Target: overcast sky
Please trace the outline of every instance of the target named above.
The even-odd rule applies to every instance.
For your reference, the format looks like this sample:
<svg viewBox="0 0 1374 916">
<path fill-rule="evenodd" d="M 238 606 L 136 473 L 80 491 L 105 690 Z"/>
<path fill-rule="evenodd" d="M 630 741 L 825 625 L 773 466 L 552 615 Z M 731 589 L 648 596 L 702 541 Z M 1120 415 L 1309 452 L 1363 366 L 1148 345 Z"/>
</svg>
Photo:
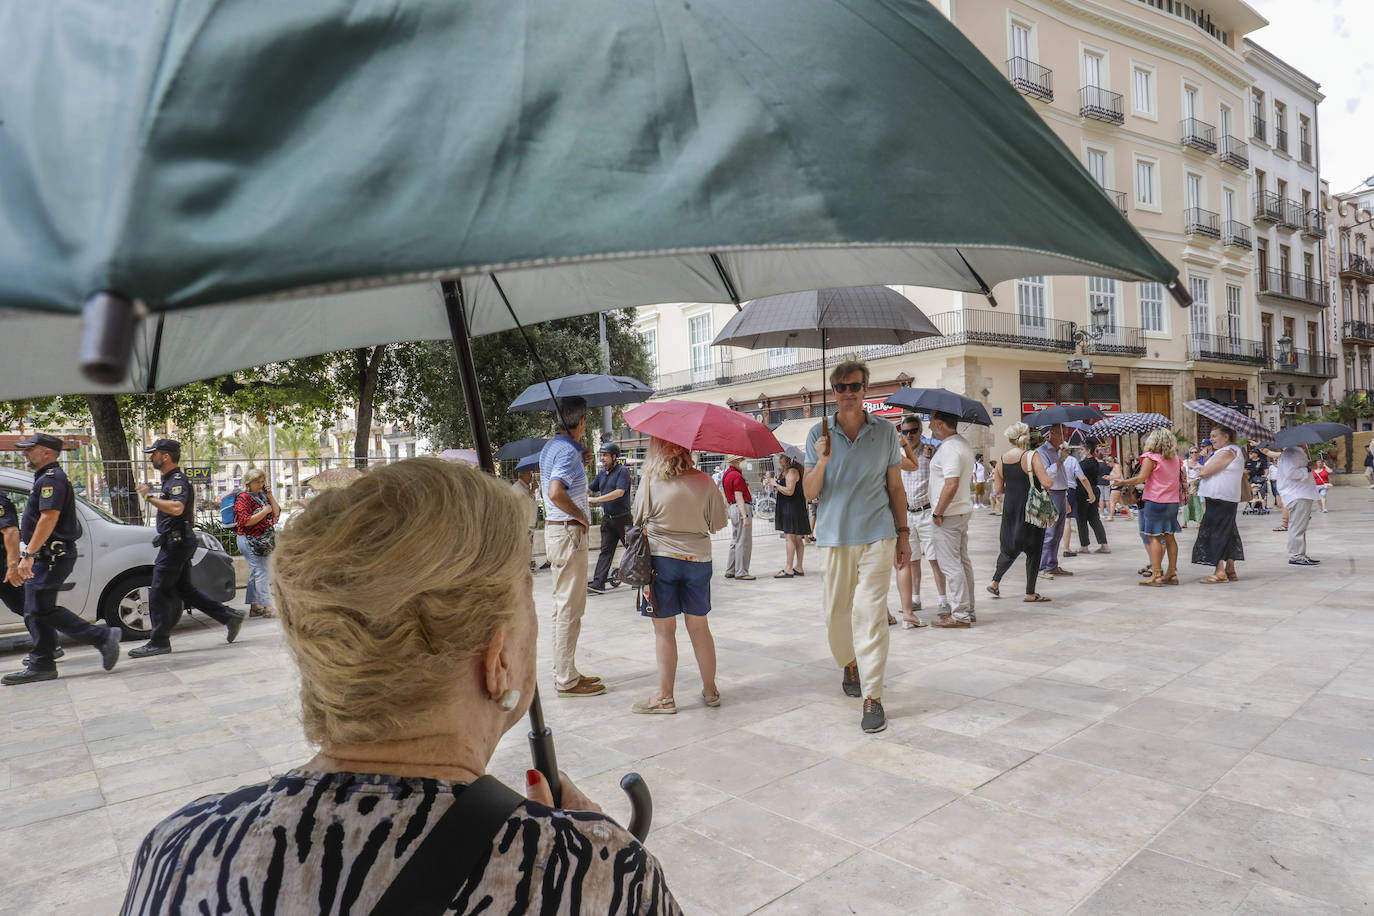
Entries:
<svg viewBox="0 0 1374 916">
<path fill-rule="evenodd" d="M 1350 190 L 1374 174 L 1374 0 L 1247 0 L 1271 25 L 1246 36 L 1321 84 L 1324 99 L 1317 114 L 1321 176 L 1329 181 L 1333 193 Z"/>
</svg>

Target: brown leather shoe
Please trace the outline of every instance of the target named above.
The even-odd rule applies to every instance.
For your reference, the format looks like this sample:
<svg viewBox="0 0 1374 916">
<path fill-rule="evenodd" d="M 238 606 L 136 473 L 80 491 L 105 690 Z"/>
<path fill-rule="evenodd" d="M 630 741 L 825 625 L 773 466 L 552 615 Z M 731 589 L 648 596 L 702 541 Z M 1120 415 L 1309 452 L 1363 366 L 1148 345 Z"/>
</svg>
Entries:
<svg viewBox="0 0 1374 916">
<path fill-rule="evenodd" d="M 958 619 L 952 616 L 941 616 L 936 620 L 931 622 L 931 627 L 946 628 L 971 628 L 970 621 Z"/>
<path fill-rule="evenodd" d="M 607 691 L 603 683 L 591 681 L 584 676 L 574 685 L 565 689 L 558 689 L 556 694 L 560 697 L 587 697 L 601 695 Z"/>
</svg>

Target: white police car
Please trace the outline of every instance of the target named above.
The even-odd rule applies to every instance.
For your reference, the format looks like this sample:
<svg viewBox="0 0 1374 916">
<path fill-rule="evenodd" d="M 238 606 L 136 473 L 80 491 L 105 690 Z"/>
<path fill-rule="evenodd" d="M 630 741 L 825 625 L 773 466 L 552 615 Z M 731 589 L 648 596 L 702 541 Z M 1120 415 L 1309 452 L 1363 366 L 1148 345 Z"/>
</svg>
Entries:
<svg viewBox="0 0 1374 916">
<path fill-rule="evenodd" d="M 98 506 L 79 497 L 76 503 L 83 531 L 78 543 L 78 556 L 75 568 L 59 598 L 61 605 L 88 619 L 100 619 L 120 626 L 126 640 L 147 638 L 151 629 L 148 600 L 154 561 L 159 550 L 153 546 L 154 527 L 125 523 Z M 236 582 L 232 560 L 216 539 L 203 532 L 197 532 L 199 544 L 193 560 L 192 577 L 195 586 L 216 601 L 227 602 L 235 596 Z M 11 499 L 22 517 L 33 481 L 32 473 L 9 468 L 0 468 L 0 492 Z M 0 638 L 27 635 L 22 619 L 0 607 Z"/>
</svg>

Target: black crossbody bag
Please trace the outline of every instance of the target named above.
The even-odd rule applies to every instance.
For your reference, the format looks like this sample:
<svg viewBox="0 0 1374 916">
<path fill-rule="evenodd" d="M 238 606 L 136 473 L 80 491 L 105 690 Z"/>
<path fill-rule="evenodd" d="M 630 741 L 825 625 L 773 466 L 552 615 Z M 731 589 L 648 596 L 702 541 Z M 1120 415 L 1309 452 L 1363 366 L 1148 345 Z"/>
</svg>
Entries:
<svg viewBox="0 0 1374 916">
<path fill-rule="evenodd" d="M 452 806 L 442 815 L 370 912 L 374 916 L 441 916 L 447 909 L 464 882 L 490 849 L 498 832 L 525 799 L 493 777 L 485 774 L 463 790 Z"/>
</svg>

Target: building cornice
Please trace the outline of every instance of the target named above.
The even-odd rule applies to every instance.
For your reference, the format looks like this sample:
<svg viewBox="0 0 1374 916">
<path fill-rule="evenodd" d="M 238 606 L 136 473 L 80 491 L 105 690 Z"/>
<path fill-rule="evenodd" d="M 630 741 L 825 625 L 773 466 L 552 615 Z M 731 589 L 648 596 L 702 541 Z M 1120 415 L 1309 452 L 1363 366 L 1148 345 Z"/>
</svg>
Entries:
<svg viewBox="0 0 1374 916">
<path fill-rule="evenodd" d="M 1089 0 L 1039 0 L 1045 5 L 1092 22 L 1111 32 L 1144 41 L 1155 46 L 1161 46 L 1198 64 L 1203 68 L 1228 81 L 1241 95 L 1251 84 L 1250 74 L 1243 68 L 1244 60 L 1241 55 L 1216 41 L 1199 30 L 1199 38 L 1214 45 L 1225 53 L 1236 56 L 1236 64 L 1204 52 L 1201 45 L 1193 45 L 1168 30 L 1154 26 L 1140 18 Z M 1190 23 L 1178 20 L 1191 27 Z"/>
<path fill-rule="evenodd" d="M 1244 57 L 1247 63 L 1280 81 L 1294 91 L 1305 95 L 1311 100 L 1318 103 L 1326 98 L 1320 90 L 1320 83 L 1298 70 L 1249 38 L 1244 39 L 1245 52 Z"/>
</svg>

